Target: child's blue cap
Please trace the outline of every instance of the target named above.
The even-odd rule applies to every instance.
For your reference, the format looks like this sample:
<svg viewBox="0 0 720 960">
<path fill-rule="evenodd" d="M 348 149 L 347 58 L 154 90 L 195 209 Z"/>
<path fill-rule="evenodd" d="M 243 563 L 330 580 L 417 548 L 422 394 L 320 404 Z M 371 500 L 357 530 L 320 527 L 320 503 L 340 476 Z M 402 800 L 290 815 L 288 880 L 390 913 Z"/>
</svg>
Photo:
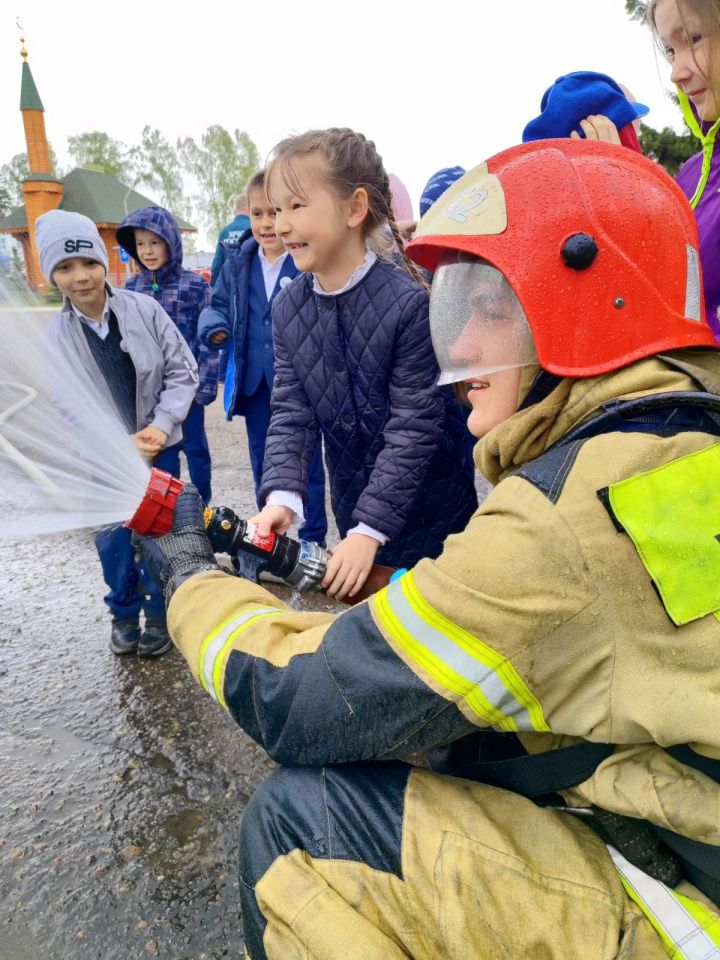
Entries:
<svg viewBox="0 0 720 960">
<path fill-rule="evenodd" d="M 423 217 L 436 201 L 452 184 L 466 173 L 465 169 L 460 166 L 442 168 L 434 173 L 427 183 L 423 190 L 419 203 L 419 208 L 420 216 Z"/>
<path fill-rule="evenodd" d="M 526 142 L 544 139 L 569 137 L 573 130 L 584 136 L 579 121 L 591 115 L 603 115 L 612 121 L 619 130 L 649 112 L 649 108 L 643 104 L 629 100 L 618 83 L 608 76 L 600 73 L 581 71 L 568 74 L 557 79 L 554 84 L 545 91 L 541 103 L 541 114 L 528 123 L 523 132 L 522 141 Z"/>
</svg>

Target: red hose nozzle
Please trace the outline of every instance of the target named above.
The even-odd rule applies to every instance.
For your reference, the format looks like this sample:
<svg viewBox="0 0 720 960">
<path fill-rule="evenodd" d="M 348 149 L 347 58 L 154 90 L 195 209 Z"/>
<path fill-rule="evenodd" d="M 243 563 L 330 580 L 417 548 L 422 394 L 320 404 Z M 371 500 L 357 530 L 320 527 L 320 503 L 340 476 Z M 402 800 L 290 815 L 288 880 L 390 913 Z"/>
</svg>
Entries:
<svg viewBox="0 0 720 960">
<path fill-rule="evenodd" d="M 162 535 L 170 531 L 172 527 L 176 501 L 183 487 L 183 481 L 172 476 L 166 472 L 153 467 L 151 472 L 150 479 L 144 495 L 134 515 L 124 525 L 140 534 L 148 534 L 156 536 Z"/>
</svg>

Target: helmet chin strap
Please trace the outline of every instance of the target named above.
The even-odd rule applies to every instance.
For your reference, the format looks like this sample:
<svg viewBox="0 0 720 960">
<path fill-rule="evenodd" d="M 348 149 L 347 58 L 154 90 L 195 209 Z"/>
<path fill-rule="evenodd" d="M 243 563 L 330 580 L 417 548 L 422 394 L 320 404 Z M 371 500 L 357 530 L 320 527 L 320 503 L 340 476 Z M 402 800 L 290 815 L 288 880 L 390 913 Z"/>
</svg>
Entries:
<svg viewBox="0 0 720 960">
<path fill-rule="evenodd" d="M 520 383 L 519 393 L 521 398 L 525 394 L 519 405 L 518 410 L 523 410 L 543 400 L 553 391 L 563 378 L 557 375 L 549 373 L 536 365 L 529 365 L 524 368 Z"/>
</svg>

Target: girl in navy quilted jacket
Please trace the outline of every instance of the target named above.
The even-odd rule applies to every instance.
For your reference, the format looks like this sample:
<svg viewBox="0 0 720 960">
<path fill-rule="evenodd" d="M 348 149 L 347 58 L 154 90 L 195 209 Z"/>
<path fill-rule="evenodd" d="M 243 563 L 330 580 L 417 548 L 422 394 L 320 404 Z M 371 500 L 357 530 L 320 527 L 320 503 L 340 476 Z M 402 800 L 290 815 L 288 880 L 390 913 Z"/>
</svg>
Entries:
<svg viewBox="0 0 720 960">
<path fill-rule="evenodd" d="M 334 515 L 342 540 L 333 551 L 323 584 L 329 595 L 341 599 L 359 592 L 374 562 L 409 568 L 424 556 L 436 557 L 449 533 L 462 530 L 477 505 L 472 462 L 465 440 L 464 416 L 450 388 L 437 388 L 438 369 L 429 334 L 427 291 L 407 257 L 392 212 L 388 176 L 373 143 L 350 129 L 330 129 L 288 138 L 276 147 L 267 175 L 267 190 L 276 212 L 276 230 L 301 273 L 275 298 L 272 315 L 276 368 L 260 498 L 267 504 L 255 519 L 260 533 L 285 532 L 293 520 L 302 518 L 308 487 L 308 467 L 318 429 L 322 429 Z M 396 265 L 390 257 L 387 238 L 391 234 L 407 268 Z"/>
</svg>

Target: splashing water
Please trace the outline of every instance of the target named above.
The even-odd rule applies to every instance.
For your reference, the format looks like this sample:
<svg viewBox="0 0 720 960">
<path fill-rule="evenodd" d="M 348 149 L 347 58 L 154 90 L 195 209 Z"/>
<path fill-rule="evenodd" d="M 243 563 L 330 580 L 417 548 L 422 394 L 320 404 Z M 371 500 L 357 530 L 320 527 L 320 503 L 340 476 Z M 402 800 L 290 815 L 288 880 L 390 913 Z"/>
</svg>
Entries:
<svg viewBox="0 0 720 960">
<path fill-rule="evenodd" d="M 100 373 L 94 381 L 71 351 L 57 351 L 45 335 L 48 322 L 54 311 L 21 307 L 10 301 L 4 288 L 0 288 L 0 539 L 11 539 L 125 521 L 135 512 L 148 484 L 149 468 L 134 446 L 108 394 Z"/>
</svg>

